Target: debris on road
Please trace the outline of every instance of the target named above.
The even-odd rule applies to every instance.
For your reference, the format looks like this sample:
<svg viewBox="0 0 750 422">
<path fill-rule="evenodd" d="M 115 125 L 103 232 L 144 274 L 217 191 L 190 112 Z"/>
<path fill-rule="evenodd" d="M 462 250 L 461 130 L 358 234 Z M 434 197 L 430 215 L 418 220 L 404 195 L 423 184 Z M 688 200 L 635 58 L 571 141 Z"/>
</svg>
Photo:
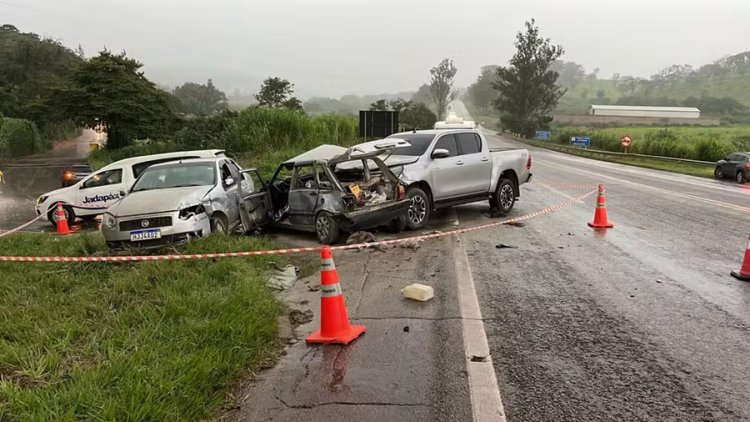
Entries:
<svg viewBox="0 0 750 422">
<path fill-rule="evenodd" d="M 525 227 L 526 223 L 525 223 L 518 221 L 511 221 L 507 223 L 506 224 L 506 225 L 516 227 Z"/>
<path fill-rule="evenodd" d="M 288 341 L 294 338 L 294 331 L 291 325 L 289 318 L 285 316 L 279 316 L 277 319 L 277 323 L 278 333 L 277 337 L 282 340 Z"/>
<path fill-rule="evenodd" d="M 410 239 L 400 244 L 401 249 L 402 248 L 407 248 L 411 249 L 416 250 L 420 248 L 420 244 L 423 240 L 415 239 Z"/>
<path fill-rule="evenodd" d="M 293 286 L 297 280 L 299 269 L 293 265 L 287 265 L 282 268 L 278 268 L 275 263 L 269 263 L 273 268 L 269 273 L 268 278 L 266 283 L 270 288 L 281 291 L 286 290 Z"/>
<path fill-rule="evenodd" d="M 320 290 L 320 285 L 318 284 L 312 286 L 308 286 L 308 290 L 311 292 L 315 292 Z"/>
<path fill-rule="evenodd" d="M 294 309 L 289 314 L 289 318 L 293 325 L 297 326 L 302 325 L 309 323 L 313 320 L 314 314 L 312 310 L 308 310 L 302 311 Z"/>
<path fill-rule="evenodd" d="M 517 248 L 517 246 L 508 245 L 504 244 L 501 243 L 501 244 L 496 245 L 496 248 L 499 249 L 513 248 Z"/>
<path fill-rule="evenodd" d="M 403 332 L 410 332 L 410 327 L 408 326 L 404 326 L 403 328 Z"/>
<path fill-rule="evenodd" d="M 471 362 L 486 362 L 488 358 L 488 356 L 484 356 L 472 355 L 470 359 Z"/>
<path fill-rule="evenodd" d="M 428 301 L 434 297 L 434 289 L 430 286 L 425 285 L 417 283 L 415 283 L 401 290 L 404 297 L 415 300 L 420 301 Z"/>
<path fill-rule="evenodd" d="M 346 241 L 347 245 L 353 244 L 377 242 L 377 238 L 373 233 L 365 231 L 358 231 L 351 234 Z"/>
</svg>

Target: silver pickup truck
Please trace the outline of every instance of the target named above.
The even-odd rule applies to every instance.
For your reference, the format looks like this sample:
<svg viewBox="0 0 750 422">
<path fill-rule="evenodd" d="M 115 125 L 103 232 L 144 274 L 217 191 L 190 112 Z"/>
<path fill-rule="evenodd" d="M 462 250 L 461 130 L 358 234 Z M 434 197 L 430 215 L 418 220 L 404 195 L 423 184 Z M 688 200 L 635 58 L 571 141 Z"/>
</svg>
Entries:
<svg viewBox="0 0 750 422">
<path fill-rule="evenodd" d="M 450 130 L 426 130 L 390 135 L 389 140 L 402 140 L 403 146 L 392 151 L 385 161 L 392 170 L 407 186 L 407 196 L 410 200 L 407 224 L 410 229 L 421 229 L 426 225 L 433 211 L 440 208 L 486 200 L 497 213 L 503 215 L 509 212 L 520 195 L 520 185 L 531 181 L 531 157 L 527 149 L 490 148 L 483 134 L 479 130 L 465 129 Z"/>
</svg>

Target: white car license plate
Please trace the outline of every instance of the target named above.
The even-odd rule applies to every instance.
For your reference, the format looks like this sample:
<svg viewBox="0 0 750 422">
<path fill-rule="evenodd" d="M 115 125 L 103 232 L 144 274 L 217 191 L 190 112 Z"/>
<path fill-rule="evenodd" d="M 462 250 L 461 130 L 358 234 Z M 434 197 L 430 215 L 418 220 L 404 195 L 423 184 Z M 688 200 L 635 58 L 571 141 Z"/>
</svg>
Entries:
<svg viewBox="0 0 750 422">
<path fill-rule="evenodd" d="M 134 231 L 130 232 L 130 242 L 139 241 L 157 239 L 161 239 L 161 234 L 160 229 L 149 229 L 145 230 Z"/>
</svg>

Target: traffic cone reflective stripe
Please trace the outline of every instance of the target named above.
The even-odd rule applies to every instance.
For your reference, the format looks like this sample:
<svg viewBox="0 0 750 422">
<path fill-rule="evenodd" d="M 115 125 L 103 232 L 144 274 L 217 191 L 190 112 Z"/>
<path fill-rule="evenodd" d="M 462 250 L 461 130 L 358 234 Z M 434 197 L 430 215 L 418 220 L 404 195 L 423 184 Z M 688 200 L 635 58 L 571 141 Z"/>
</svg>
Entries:
<svg viewBox="0 0 750 422">
<path fill-rule="evenodd" d="M 743 262 L 739 271 L 732 271 L 730 274 L 734 277 L 740 280 L 745 281 L 750 281 L 750 238 L 749 242 L 744 254 Z"/>
<path fill-rule="evenodd" d="M 614 226 L 613 223 L 609 222 L 607 218 L 605 195 L 605 189 L 603 184 L 598 184 L 598 190 L 597 199 L 594 217 L 593 221 L 588 223 L 589 226 L 595 228 L 611 228 Z"/>
<path fill-rule="evenodd" d="M 329 246 L 324 246 L 321 252 L 321 300 L 320 329 L 306 338 L 306 343 L 331 343 L 348 344 L 364 332 L 365 327 L 361 325 L 350 325 L 344 300 L 338 276 Z"/>
<path fill-rule="evenodd" d="M 57 204 L 55 215 L 56 225 L 56 233 L 59 235 L 66 235 L 70 233 L 70 232 L 64 210 L 60 201 Z"/>
</svg>

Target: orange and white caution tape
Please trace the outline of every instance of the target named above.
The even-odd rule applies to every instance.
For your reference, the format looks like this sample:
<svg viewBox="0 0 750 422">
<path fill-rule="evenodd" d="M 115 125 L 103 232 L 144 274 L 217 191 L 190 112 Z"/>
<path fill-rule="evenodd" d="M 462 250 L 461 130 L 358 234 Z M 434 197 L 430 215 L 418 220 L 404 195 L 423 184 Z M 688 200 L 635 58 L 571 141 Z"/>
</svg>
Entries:
<svg viewBox="0 0 750 422">
<path fill-rule="evenodd" d="M 38 216 L 32 220 L 17 227 L 0 233 L 0 237 L 1 237 L 14 233 L 23 229 L 29 226 L 37 221 L 42 218 L 41 214 L 40 216 Z"/>
<path fill-rule="evenodd" d="M 158 261 L 188 260 L 241 257 L 294 254 L 320 251 L 323 246 L 288 248 L 284 249 L 251 251 L 225 252 L 194 254 L 119 256 L 54 257 L 50 256 L 0 256 L 0 262 L 125 262 Z M 598 190 L 592 190 L 584 194 L 549 207 L 524 215 L 506 220 L 448 231 L 434 233 L 405 238 L 336 246 L 329 247 L 332 250 L 364 249 L 405 243 L 461 234 L 522 221 L 553 212 L 578 202 L 594 194 Z"/>
</svg>

